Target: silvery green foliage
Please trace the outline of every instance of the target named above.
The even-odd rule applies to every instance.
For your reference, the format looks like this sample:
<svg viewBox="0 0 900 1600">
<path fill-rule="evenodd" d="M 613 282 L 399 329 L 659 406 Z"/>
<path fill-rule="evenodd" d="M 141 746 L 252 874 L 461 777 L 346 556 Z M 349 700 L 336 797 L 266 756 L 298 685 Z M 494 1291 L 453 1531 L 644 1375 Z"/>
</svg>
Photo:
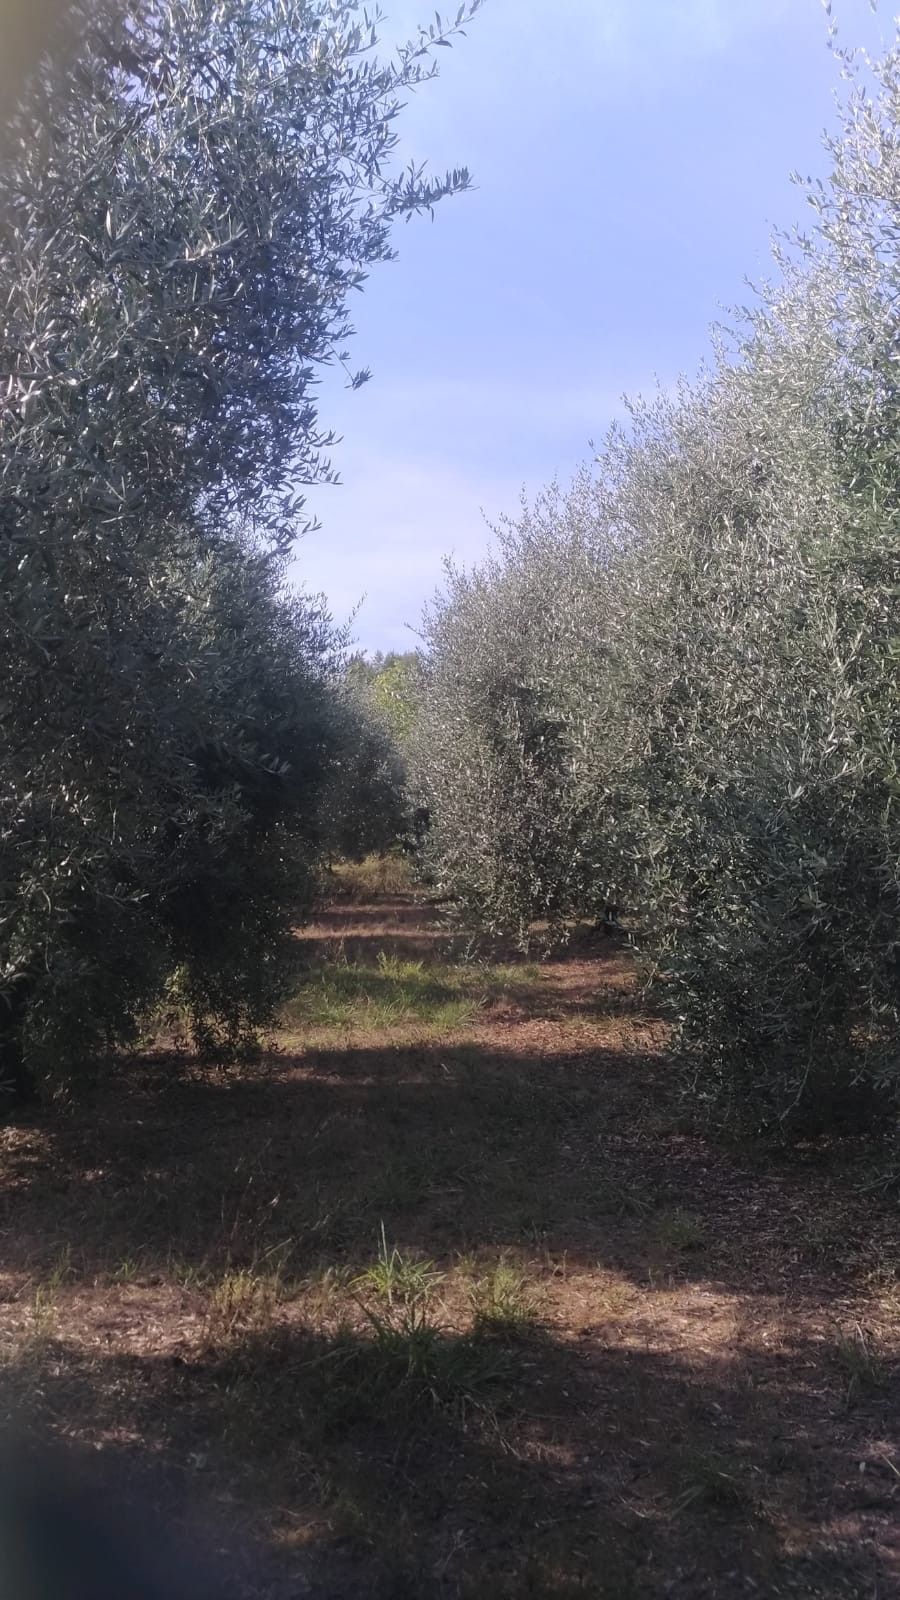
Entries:
<svg viewBox="0 0 900 1600">
<path fill-rule="evenodd" d="M 673 1018 L 692 1097 L 730 1121 L 790 1131 L 877 1125 L 896 1105 L 900 1043 L 900 848 L 897 665 L 900 658 L 897 386 L 900 189 L 900 61 L 894 53 L 851 96 L 830 182 L 813 193 L 818 226 L 780 255 L 780 275 L 697 383 L 634 408 L 629 427 L 612 432 L 592 480 L 549 502 L 550 536 L 529 550 L 528 515 L 488 569 L 450 587 L 431 624 L 430 702 L 425 715 L 442 862 L 464 895 L 510 925 L 527 920 L 538 909 L 515 853 L 517 817 L 540 865 L 543 903 L 558 894 L 571 913 L 596 910 L 598 889 L 623 903 L 643 965 Z M 521 684 L 541 693 L 541 715 L 555 728 L 554 780 L 546 789 L 522 763 L 506 778 L 492 730 L 517 716 Z M 478 700 L 482 683 L 499 683 L 501 707 Z M 544 838 L 565 841 L 558 863 Z"/>
<path fill-rule="evenodd" d="M 588 689 L 577 673 L 595 668 L 596 641 L 593 625 L 601 607 L 607 577 L 593 550 L 593 488 L 585 478 L 567 499 L 555 488 L 495 530 L 495 552 L 489 561 L 470 575 L 448 566 L 445 587 L 424 620 L 426 650 L 412 765 L 431 818 L 426 860 L 437 884 L 454 893 L 490 929 L 513 929 L 524 943 L 535 920 L 557 927 L 577 907 L 605 903 L 609 866 L 603 841 L 589 828 L 578 781 L 575 735 L 583 720 Z"/>
<path fill-rule="evenodd" d="M 631 884 L 639 942 L 651 970 L 660 974 L 700 1091 L 763 1122 L 855 1116 L 891 1067 L 892 971 L 882 942 L 897 911 L 886 867 L 892 827 L 884 790 L 870 788 L 876 765 L 868 696 L 883 704 L 884 660 L 872 624 L 883 602 L 878 592 L 867 594 L 860 560 L 870 542 L 834 447 L 847 398 L 846 377 L 819 366 L 817 345 L 785 339 L 777 317 L 769 330 L 758 326 L 741 365 L 720 370 L 707 389 L 670 414 L 665 444 L 636 432 L 643 459 L 629 481 L 623 505 L 641 520 L 644 534 L 621 568 L 622 586 L 612 629 L 623 674 L 604 712 L 614 753 L 607 810 Z M 806 307 L 795 297 L 783 310 L 797 328 Z"/>
<path fill-rule="evenodd" d="M 0 1077 L 90 1054 L 106 1036 L 120 1037 L 173 970 L 198 1017 L 213 1016 L 233 1035 L 270 1006 L 293 903 L 303 909 L 320 843 L 321 803 L 338 737 L 329 703 L 340 642 L 316 604 L 282 597 L 280 563 L 303 506 L 292 485 L 328 475 L 327 440 L 317 421 L 314 376 L 319 364 L 344 359 L 348 295 L 389 252 L 391 224 L 467 183 L 463 172 L 432 182 L 416 171 L 390 174 L 398 101 L 429 72 L 430 49 L 444 37 L 435 26 L 386 66 L 373 56 L 374 32 L 352 0 L 168 0 L 130 8 L 77 0 L 69 31 L 77 46 L 41 65 L 3 137 L 0 170 L 0 612 L 4 673 L 0 696 L 4 755 L 0 777 L 0 1041 L 8 1059 Z"/>
</svg>

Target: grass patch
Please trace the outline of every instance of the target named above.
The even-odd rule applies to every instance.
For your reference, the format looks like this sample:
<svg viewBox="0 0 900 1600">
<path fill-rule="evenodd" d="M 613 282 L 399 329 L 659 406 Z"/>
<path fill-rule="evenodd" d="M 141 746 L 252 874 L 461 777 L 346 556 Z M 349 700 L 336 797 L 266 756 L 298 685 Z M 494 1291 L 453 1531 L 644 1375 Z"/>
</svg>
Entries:
<svg viewBox="0 0 900 1600">
<path fill-rule="evenodd" d="M 315 969 L 285 1009 L 283 1018 L 289 1026 L 313 1029 L 375 1031 L 413 1024 L 434 1032 L 452 1032 L 470 1022 L 479 1004 L 479 997 L 462 993 L 453 968 L 426 968 L 422 961 L 400 959 L 381 951 L 373 964 L 330 961 Z"/>
<path fill-rule="evenodd" d="M 373 1032 L 411 1025 L 435 1036 L 464 1029 L 487 1003 L 500 996 L 534 984 L 540 976 L 537 966 L 504 966 L 491 968 L 480 965 L 433 963 L 399 957 L 382 949 L 373 962 L 327 961 L 311 970 L 295 996 L 284 1006 L 283 1021 L 289 1027 L 309 1030 Z"/>
<path fill-rule="evenodd" d="M 409 859 L 397 852 L 381 855 L 370 855 L 360 862 L 340 862 L 333 867 L 326 887 L 334 898 L 358 903 L 410 894 L 415 888 L 415 881 Z"/>
</svg>

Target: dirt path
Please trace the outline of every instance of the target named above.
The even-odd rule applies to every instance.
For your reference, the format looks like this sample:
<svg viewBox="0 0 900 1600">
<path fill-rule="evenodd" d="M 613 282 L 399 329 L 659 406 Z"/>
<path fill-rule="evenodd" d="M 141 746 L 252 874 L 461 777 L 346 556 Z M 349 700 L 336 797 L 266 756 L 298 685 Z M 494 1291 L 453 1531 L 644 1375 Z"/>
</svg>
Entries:
<svg viewBox="0 0 900 1600">
<path fill-rule="evenodd" d="M 897 1437 L 900 1258 L 894 1201 L 874 1199 L 854 1151 L 806 1152 L 784 1163 L 710 1144 L 684 1127 L 669 1088 L 663 1027 L 636 1007 L 627 954 L 608 941 L 540 966 L 459 964 L 436 915 L 410 897 L 333 908 L 301 941 L 308 970 L 271 1051 L 256 1064 L 214 1071 L 185 1056 L 145 1055 L 95 1089 L 74 1111 L 21 1114 L 1 1128 L 0 1342 L 6 1393 L 35 1429 L 69 1439 L 124 1485 L 144 1485 L 170 1514 L 228 1548 L 229 1594 L 252 1597 L 636 1597 L 841 1596 L 883 1600 L 900 1592 L 900 1442 Z"/>
</svg>

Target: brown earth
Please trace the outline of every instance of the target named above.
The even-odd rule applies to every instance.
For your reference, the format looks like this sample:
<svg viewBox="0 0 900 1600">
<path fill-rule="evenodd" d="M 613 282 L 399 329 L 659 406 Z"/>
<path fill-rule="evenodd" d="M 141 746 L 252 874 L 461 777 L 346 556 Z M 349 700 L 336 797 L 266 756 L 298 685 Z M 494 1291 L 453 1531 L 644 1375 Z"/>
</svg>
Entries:
<svg viewBox="0 0 900 1600">
<path fill-rule="evenodd" d="M 900 1597 L 899 1260 L 895 1203 L 869 1184 L 865 1157 L 852 1147 L 772 1153 L 723 1147 L 693 1132 L 674 1103 L 662 1025 L 639 1008 L 626 951 L 600 936 L 592 945 L 496 981 L 453 1031 L 438 1035 L 425 1014 L 372 1025 L 364 1006 L 345 1024 L 286 1030 L 257 1064 L 206 1068 L 185 1052 L 148 1052 L 107 1075 L 69 1107 L 18 1112 L 0 1128 L 0 1341 L 6 1409 L 27 1433 L 59 1440 L 126 1497 L 150 1494 L 167 1520 L 227 1552 L 227 1591 L 237 1597 L 539 1597 Z M 335 905 L 302 940 L 312 970 L 371 962 L 378 950 L 446 975 L 449 943 L 437 913 L 407 895 L 372 905 Z M 369 1272 L 381 1249 L 397 1291 Z"/>
</svg>

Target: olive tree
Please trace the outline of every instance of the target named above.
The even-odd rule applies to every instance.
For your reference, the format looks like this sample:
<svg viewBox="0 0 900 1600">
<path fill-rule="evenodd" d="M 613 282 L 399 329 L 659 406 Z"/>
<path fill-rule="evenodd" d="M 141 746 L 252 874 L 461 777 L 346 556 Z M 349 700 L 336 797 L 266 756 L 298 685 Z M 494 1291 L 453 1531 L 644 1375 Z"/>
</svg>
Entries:
<svg viewBox="0 0 900 1600">
<path fill-rule="evenodd" d="M 596 630 L 608 581 L 606 564 L 595 546 L 595 487 L 584 474 L 568 496 L 555 486 L 495 529 L 493 553 L 469 574 L 448 564 L 445 585 L 422 624 L 426 648 L 413 746 L 413 768 L 432 821 L 425 852 L 434 878 L 489 928 L 513 930 L 524 945 L 536 920 L 558 930 L 573 913 L 596 908 L 599 915 L 610 898 L 611 863 L 585 804 L 585 785 L 579 783 L 579 734 L 597 666 Z"/>
<path fill-rule="evenodd" d="M 450 583 L 430 625 L 423 738 L 436 815 L 435 836 L 447 878 L 484 916 L 516 927 L 563 904 L 569 916 L 596 912 L 599 894 L 620 900 L 644 972 L 672 1019 L 691 1100 L 731 1123 L 791 1132 L 889 1126 L 896 1112 L 900 1050 L 900 852 L 897 673 L 900 582 L 896 366 L 897 234 L 900 199 L 900 56 L 894 50 L 874 70 L 859 66 L 840 133 L 831 143 L 832 177 L 811 192 L 816 226 L 777 251 L 777 274 L 695 382 L 632 407 L 629 423 L 609 435 L 589 480 L 537 508 L 549 530 L 536 541 L 530 511 L 481 571 Z"/>
<path fill-rule="evenodd" d="M 327 431 L 318 423 L 315 381 L 322 364 L 347 361 L 348 301 L 373 263 L 389 258 L 392 223 L 467 185 L 464 171 L 438 179 L 394 168 L 395 121 L 405 95 L 431 74 L 431 54 L 447 33 L 425 29 L 389 63 L 377 58 L 374 26 L 351 0 L 171 0 L 128 6 L 76 0 L 67 33 L 75 45 L 44 60 L 30 78 L 0 146 L 0 621 L 4 665 L 0 797 L 0 1075 L 23 1080 L 55 1059 L 85 1058 L 104 1037 L 120 1037 L 174 971 L 193 1004 L 234 1028 L 263 1008 L 291 905 L 304 905 L 334 741 L 326 708 L 339 643 L 317 604 L 283 595 L 280 562 L 303 517 L 301 485 L 329 475 Z"/>
</svg>

